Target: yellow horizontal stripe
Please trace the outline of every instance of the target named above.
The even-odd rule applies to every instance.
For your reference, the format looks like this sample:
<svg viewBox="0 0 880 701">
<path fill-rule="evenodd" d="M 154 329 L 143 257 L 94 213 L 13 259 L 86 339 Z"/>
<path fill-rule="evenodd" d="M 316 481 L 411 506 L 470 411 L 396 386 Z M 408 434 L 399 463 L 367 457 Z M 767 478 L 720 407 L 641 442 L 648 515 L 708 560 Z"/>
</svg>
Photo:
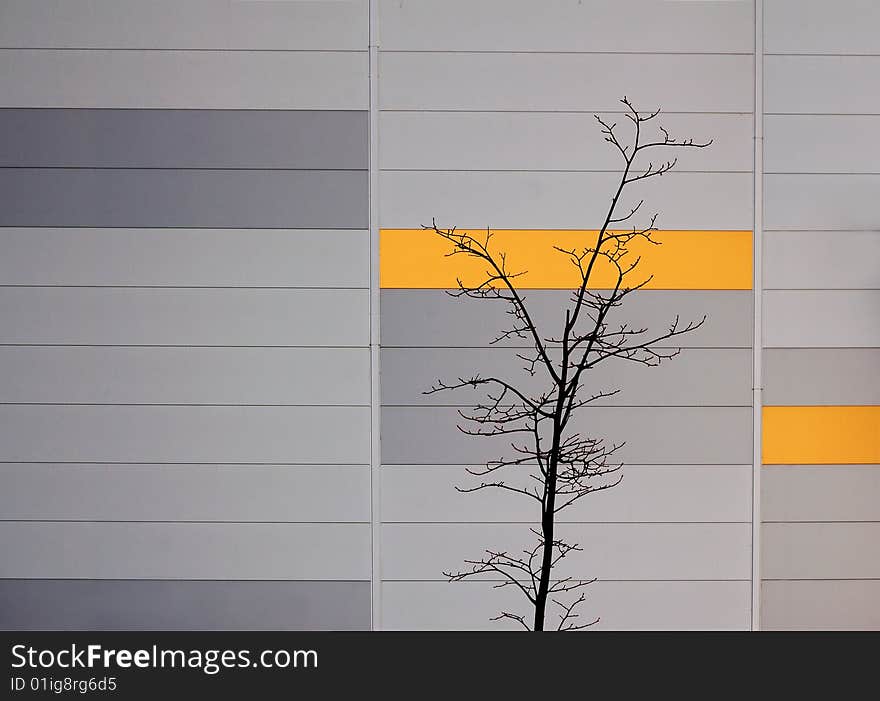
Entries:
<svg viewBox="0 0 880 701">
<path fill-rule="evenodd" d="M 880 406 L 764 406 L 763 411 L 763 464 L 869 464 L 880 463 Z"/>
<path fill-rule="evenodd" d="M 641 256 L 639 266 L 627 279 L 632 286 L 653 274 L 653 280 L 645 287 L 656 289 L 692 289 L 743 290 L 752 288 L 752 231 L 681 231 L 667 230 L 657 232 L 652 236 L 663 245 L 653 245 L 638 238 L 630 244 L 629 261 Z M 422 288 L 443 289 L 456 288 L 459 276 L 466 285 L 482 282 L 486 266 L 478 260 L 464 255 L 447 257 L 453 247 L 432 230 L 412 229 L 383 229 L 380 233 L 380 286 L 384 288 Z M 580 285 L 579 274 L 568 257 L 553 248 L 578 249 L 595 244 L 597 231 L 553 230 L 493 230 L 490 251 L 507 253 L 508 272 L 527 272 L 516 281 L 520 288 L 543 289 L 570 289 Z M 615 286 L 616 272 L 604 258 L 591 275 L 591 288 L 607 288 Z M 466 230 L 476 236 L 485 236 L 485 230 Z"/>
</svg>

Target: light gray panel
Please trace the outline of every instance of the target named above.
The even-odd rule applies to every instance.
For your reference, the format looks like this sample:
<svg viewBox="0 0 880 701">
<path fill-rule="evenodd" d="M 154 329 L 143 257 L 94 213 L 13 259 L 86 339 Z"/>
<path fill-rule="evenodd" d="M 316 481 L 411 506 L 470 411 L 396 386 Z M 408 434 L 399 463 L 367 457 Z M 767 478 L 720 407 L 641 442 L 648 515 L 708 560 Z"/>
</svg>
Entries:
<svg viewBox="0 0 880 701">
<path fill-rule="evenodd" d="M 767 55 L 764 60 L 764 107 L 766 113 L 827 114 L 880 114 L 880 91 L 876 90 L 878 73 L 880 69 L 880 56 L 797 56 Z"/>
<path fill-rule="evenodd" d="M 880 289 L 880 231 L 772 231 L 764 233 L 763 239 L 764 263 L 764 289 L 807 289 L 811 288 L 832 289 Z"/>
<path fill-rule="evenodd" d="M 662 362 L 659 366 L 651 367 L 612 357 L 586 373 L 587 392 L 620 388 L 620 394 L 594 402 L 595 405 L 706 405 L 751 406 L 751 355 L 746 349 L 685 349 L 679 356 Z M 470 388 L 425 395 L 425 391 L 440 379 L 453 384 L 460 378 L 466 379 L 478 374 L 482 377 L 498 377 L 535 396 L 549 389 L 546 372 L 539 369 L 533 378 L 524 368 L 524 362 L 516 356 L 517 350 L 503 348 L 481 349 L 449 349 L 443 348 L 395 349 L 382 349 L 382 403 L 388 405 L 458 405 L 486 401 L 485 387 L 474 389 Z M 701 382 L 693 382 L 694 377 L 703 378 Z M 554 360 L 558 360 L 559 353 L 554 353 Z"/>
<path fill-rule="evenodd" d="M 0 224 L 7 226 L 95 227 L 301 228 L 362 229 L 368 225 L 368 179 L 366 171 L 172 170 L 144 169 L 105 170 L 77 169 L 16 169 L 0 169 Z"/>
<path fill-rule="evenodd" d="M 380 155 L 382 169 L 467 170 L 617 170 L 623 161 L 618 151 L 605 142 L 594 115 L 565 113 L 431 112 L 385 112 L 380 115 Z M 698 141 L 714 139 L 712 146 L 699 150 L 680 149 L 678 170 L 710 171 L 714 170 L 751 172 L 753 163 L 751 149 L 752 115 L 708 115 L 674 114 L 661 116 L 659 123 L 679 138 L 693 138 Z M 648 129 L 643 137 L 653 139 L 657 130 Z M 620 121 L 620 114 L 604 117 L 612 122 Z"/>
<path fill-rule="evenodd" d="M 382 49 L 387 50 L 628 52 L 717 53 L 752 51 L 754 30 L 752 8 L 749 2 L 692 3 L 649 0 L 592 0 L 588 3 L 565 0 L 547 0 L 537 3 L 526 0 L 481 0 L 475 3 L 467 0 L 455 0 L 438 3 L 427 0 L 380 0 L 379 20 L 382 31 Z M 615 26 L 626 27 L 626 31 L 612 32 L 607 29 Z"/>
<path fill-rule="evenodd" d="M 0 549 L 4 554 L 0 566 L 0 578 L 105 579 L 226 579 L 259 580 L 264 579 L 357 580 L 370 579 L 370 533 L 368 524 L 252 524 L 146 523 L 87 523 L 5 522 L 0 525 Z"/>
<path fill-rule="evenodd" d="M 140 0 L 82 0 L 63 2 L 55 0 L 4 0 L 0 10 L 0 45 L 7 47 L 112 48 L 174 49 L 185 48 L 210 49 L 282 49 L 295 50 L 314 49 L 363 50 L 367 48 L 368 20 L 366 0 L 319 2 L 236 2 L 209 0 L 151 0 L 145 3 Z"/>
<path fill-rule="evenodd" d="M 762 471 L 761 487 L 762 491 L 762 520 L 767 521 L 880 521 L 880 465 L 799 465 L 795 466 L 765 466 Z"/>
<path fill-rule="evenodd" d="M 763 293 L 764 347 L 816 347 L 820 348 L 875 347 L 880 346 L 880 290 L 811 290 L 793 291 L 771 290 Z"/>
<path fill-rule="evenodd" d="M 578 525 L 566 524 L 557 529 L 559 537 L 580 545 L 583 550 L 573 552 L 554 569 L 555 575 L 561 577 L 637 580 L 642 579 L 748 579 L 751 567 L 750 524 L 594 524 Z M 479 558 L 485 549 L 514 552 L 538 542 L 526 524 L 387 524 L 382 527 L 383 578 L 391 580 L 444 580 L 443 571 L 465 569 L 464 559 Z"/>
<path fill-rule="evenodd" d="M 369 351 L 365 348 L 215 348 L 42 347 L 0 346 L 0 403 L 187 404 L 370 405 L 370 370 Z"/>
<path fill-rule="evenodd" d="M 763 371 L 764 385 L 764 405 L 865 405 L 880 404 L 880 349 L 857 348 L 797 349 L 769 349 L 764 351 Z"/>
<path fill-rule="evenodd" d="M 271 110 L 104 110 L 82 109 L 0 109 L 0 166 L 27 167 L 279 168 L 300 169 L 366 169 L 368 165 L 368 115 L 367 111 Z"/>
<path fill-rule="evenodd" d="M 572 418 L 570 430 L 586 436 L 606 439 L 609 443 L 627 442 L 615 455 L 615 459 L 629 463 L 644 464 L 740 464 L 748 462 L 751 451 L 751 410 L 745 407 L 653 408 L 605 407 L 583 407 Z M 392 408 L 384 407 L 382 411 L 382 462 L 390 464 L 480 464 L 512 454 L 510 436 L 476 437 L 463 434 L 456 426 L 462 422 L 455 408 L 444 407 Z M 515 437 L 516 444 L 525 444 L 527 438 Z"/>
<path fill-rule="evenodd" d="M 622 475 L 622 482 L 613 488 L 595 493 L 559 513 L 558 522 L 580 521 L 585 522 L 749 522 L 751 518 L 751 466 L 646 466 L 626 465 L 612 480 Z M 455 487 L 466 488 L 477 486 L 482 479 L 467 474 L 463 466 L 413 466 L 384 466 L 382 472 L 382 520 L 386 522 L 474 522 L 537 521 L 540 513 L 538 504 L 530 499 L 496 489 L 467 493 L 458 492 Z M 516 479 L 516 469 L 504 476 L 505 484 L 524 486 L 530 481 L 526 475 Z M 604 480 L 596 480 L 597 487 Z"/>
<path fill-rule="evenodd" d="M 260 581 L 64 580 L 19 580 L 0 580 L 0 630 L 72 630 L 76 631 L 115 630 L 368 630 L 370 626 L 370 587 L 368 582 Z"/>
<path fill-rule="evenodd" d="M 875 175 L 857 174 L 791 175 L 769 174 L 764 177 L 765 191 L 764 204 L 766 229 L 773 229 L 836 231 L 869 230 L 876 232 L 879 223 L 875 210 L 866 204 L 872 202 L 880 188 L 880 173 Z"/>
<path fill-rule="evenodd" d="M 880 160 L 880 143 L 871 137 L 880 130 L 880 116 L 872 115 L 767 115 L 764 120 L 764 167 L 766 173 L 877 173 Z"/>
<path fill-rule="evenodd" d="M 340 463 L 363 464 L 369 456 L 369 409 L 364 407 L 204 407 L 94 406 L 46 406 L 0 405 L 0 462 L 21 462 L 250 463 Z"/>
<path fill-rule="evenodd" d="M 368 109 L 368 52 L 248 51 L 63 50 L 0 49 L 0 107 L 135 108 L 259 109 Z"/>
<path fill-rule="evenodd" d="M 750 610 L 749 584 L 745 582 L 697 582 L 675 581 L 653 582 L 597 581 L 586 588 L 587 599 L 580 607 L 583 622 L 600 619 L 589 631 L 604 630 L 748 630 Z M 382 586 L 383 630 L 514 630 L 521 627 L 514 621 L 490 621 L 501 610 L 527 611 L 527 601 L 512 587 L 494 589 L 489 582 L 385 582 Z M 555 628 L 558 623 L 555 612 L 551 610 L 547 619 Z"/>
<path fill-rule="evenodd" d="M 154 465 L 2 464 L 0 468 L 0 516 L 1 520 L 190 521 L 288 522 L 370 522 L 369 466 Z"/>
<path fill-rule="evenodd" d="M 878 53 L 877 35 L 880 30 L 880 8 L 874 0 L 795 0 L 767 0 L 764 4 L 764 35 L 765 51 L 769 53 L 826 53 L 863 54 Z"/>
<path fill-rule="evenodd" d="M 620 175 L 612 173 L 518 172 L 386 172 L 380 175 L 381 226 L 388 228 L 418 228 L 435 220 L 440 227 L 518 229 L 599 229 L 605 219 L 611 198 L 619 184 Z M 744 173 L 673 173 L 664 178 L 651 178 L 628 185 L 616 211 L 618 217 L 626 214 L 644 198 L 642 223 L 649 224 L 650 214 L 660 211 L 656 226 L 662 229 L 720 229 L 749 230 L 752 225 L 752 175 Z"/>
<path fill-rule="evenodd" d="M 380 57 L 382 84 L 380 103 L 382 109 L 519 110 L 570 110 L 615 111 L 621 108 L 619 100 L 629 94 L 638 110 L 652 111 L 661 105 L 665 111 L 750 112 L 753 106 L 753 57 L 738 55 L 658 55 L 620 54 L 383 52 Z"/>
<path fill-rule="evenodd" d="M 452 347 L 467 346 L 486 347 L 501 329 L 508 327 L 508 320 L 501 305 L 486 301 L 451 297 L 442 290 L 385 290 L 381 292 L 382 341 L 384 346 L 429 346 Z M 699 330 L 675 338 L 675 344 L 682 347 L 716 347 L 749 348 L 752 336 L 752 293 L 748 291 L 641 291 L 629 297 L 625 306 L 613 312 L 620 323 L 628 322 L 634 329 L 644 327 L 662 334 L 666 325 L 678 314 L 683 321 L 699 321 L 706 314 L 707 320 Z M 550 329 L 560 328 L 562 311 L 569 300 L 569 291 L 529 290 L 524 295 L 532 317 L 545 336 Z M 502 344 L 528 346 L 525 340 Z"/>
<path fill-rule="evenodd" d="M 880 578 L 880 522 L 868 523 L 763 523 L 762 528 L 762 577 L 766 579 L 851 579 Z"/>
<path fill-rule="evenodd" d="M 271 345 L 342 346 L 366 345 L 368 341 L 368 293 L 364 290 L 265 290 L 179 289 L 1 288 L 0 293 L 0 344 L 23 344 Z"/>
<path fill-rule="evenodd" d="M 880 580 L 834 580 L 828 581 L 764 581 L 761 586 L 761 629 L 766 630 L 880 630 Z"/>
<path fill-rule="evenodd" d="M 302 287 L 369 287 L 369 234 L 367 230 L 247 229 L 112 229 L 0 228 L 0 285 L 92 285 Z"/>
</svg>

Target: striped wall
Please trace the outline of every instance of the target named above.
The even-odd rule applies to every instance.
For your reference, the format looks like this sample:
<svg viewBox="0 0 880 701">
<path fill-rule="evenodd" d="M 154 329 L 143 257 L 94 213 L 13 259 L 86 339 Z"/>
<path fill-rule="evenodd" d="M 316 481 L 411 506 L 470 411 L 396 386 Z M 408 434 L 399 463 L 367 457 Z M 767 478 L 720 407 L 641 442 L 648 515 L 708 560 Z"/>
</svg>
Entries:
<svg viewBox="0 0 880 701">
<path fill-rule="evenodd" d="M 764 429 L 762 495 L 762 626 L 767 629 L 840 628 L 880 628 L 880 324 L 880 237 L 876 195 L 880 182 L 877 143 L 872 136 L 880 126 L 880 101 L 876 87 L 880 58 L 880 5 L 856 0 L 836 2 L 765 0 L 764 301 Z"/>
<path fill-rule="evenodd" d="M 6 0 L 0 6 L 0 386 L 0 628 L 368 628 L 370 624 L 370 432 L 367 2 L 263 2 L 95 0 Z"/>
<path fill-rule="evenodd" d="M 623 391 L 581 412 L 579 428 L 626 442 L 624 481 L 566 513 L 560 529 L 585 548 L 567 564 L 570 575 L 596 579 L 584 609 L 604 629 L 880 628 L 880 243 L 877 218 L 880 9 L 870 0 L 444 0 L 1 0 L 0 5 L 0 629 L 498 629 L 488 618 L 520 603 L 514 592 L 480 580 L 449 584 L 442 574 L 488 547 L 521 547 L 535 515 L 503 493 L 459 494 L 468 466 L 497 456 L 499 445 L 463 437 L 455 428 L 457 410 L 478 400 L 473 394 L 422 394 L 438 378 L 488 370 L 520 378 L 516 343 L 488 344 L 505 319 L 496 307 L 450 298 L 444 291 L 480 270 L 452 264 L 423 224 L 496 231 L 495 241 L 528 273 L 521 281 L 540 328 L 557 324 L 572 272 L 548 251 L 594 235 L 620 166 L 595 126 L 593 112 L 619 121 L 619 98 L 626 94 L 642 109 L 662 108 L 671 134 L 715 141 L 709 149 L 682 152 L 675 172 L 631 189 L 658 218 L 660 246 L 641 250 L 652 284 L 628 300 L 626 321 L 655 328 L 676 316 L 708 322 L 685 338 L 681 355 L 657 368 L 608 362 L 597 381 Z M 763 113 L 755 113 L 756 76 L 763 71 Z M 752 388 L 756 359 L 764 388 Z"/>
<path fill-rule="evenodd" d="M 656 327 L 675 316 L 709 319 L 704 328 L 687 338 L 681 358 L 657 368 L 612 364 L 594 381 L 623 388 L 619 397 L 582 411 L 577 427 L 591 434 L 627 440 L 623 484 L 588 498 L 564 518 L 561 530 L 584 547 L 564 574 L 601 580 L 592 589 L 583 615 L 601 617 L 599 628 L 749 628 L 750 617 L 751 537 L 751 453 L 753 17 L 751 3 L 575 2 L 393 2 L 379 2 L 380 86 L 379 140 L 382 367 L 382 626 L 390 629 L 503 628 L 489 619 L 505 606 L 518 610 L 525 602 L 484 582 L 447 583 L 442 574 L 488 548 L 524 548 L 537 515 L 524 503 L 504 493 L 460 494 L 454 487 L 469 485 L 464 467 L 495 458 L 507 442 L 465 437 L 456 430 L 457 409 L 480 398 L 475 394 L 422 395 L 436 379 L 490 371 L 525 383 L 515 343 L 488 345 L 506 319 L 497 305 L 448 297 L 458 275 L 476 280 L 482 269 L 445 258 L 446 248 L 420 226 L 494 229 L 496 249 L 507 251 L 510 266 L 529 271 L 520 281 L 539 325 L 549 332 L 574 283 L 568 266 L 551 247 L 580 244 L 601 223 L 620 165 L 598 132 L 594 111 L 620 120 L 618 100 L 626 93 L 645 109 L 663 106 L 671 133 L 717 141 L 710 150 L 684 153 L 676 172 L 630 193 L 660 211 L 661 247 L 645 251 L 644 269 L 656 274 L 650 289 L 633 296 L 626 318 Z M 611 33 L 606 28 L 625 25 L 632 30 Z"/>
</svg>

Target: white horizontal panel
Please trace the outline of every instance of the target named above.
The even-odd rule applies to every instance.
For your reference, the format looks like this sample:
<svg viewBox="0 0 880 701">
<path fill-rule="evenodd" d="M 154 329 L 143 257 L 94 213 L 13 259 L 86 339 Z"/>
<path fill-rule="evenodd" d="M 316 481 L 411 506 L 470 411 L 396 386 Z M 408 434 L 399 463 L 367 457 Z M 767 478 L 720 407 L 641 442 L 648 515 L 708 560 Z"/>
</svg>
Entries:
<svg viewBox="0 0 880 701">
<path fill-rule="evenodd" d="M 0 107 L 143 108 L 258 109 L 366 109 L 368 105 L 368 58 L 366 53 L 322 52 L 132 51 L 93 50 L 81 51 L 0 49 Z"/>
<path fill-rule="evenodd" d="M 880 173 L 880 143 L 872 137 L 880 130 L 880 115 L 767 115 L 764 119 L 764 173 Z"/>
<path fill-rule="evenodd" d="M 748 582 L 689 582 L 685 581 L 645 582 L 597 581 L 584 589 L 588 599 L 579 607 L 580 617 L 574 622 L 585 623 L 599 619 L 589 630 L 748 630 L 750 614 L 750 586 Z M 513 587 L 493 588 L 489 582 L 382 582 L 383 630 L 488 630 L 523 629 L 512 620 L 490 621 L 502 610 L 529 613 L 529 602 Z M 558 607 L 550 604 L 546 619 L 548 629 L 555 629 L 559 625 Z"/>
<path fill-rule="evenodd" d="M 184 404 L 369 405 L 370 362 L 368 348 L 213 348 L 122 347 L 0 346 L 0 403 Z"/>
<path fill-rule="evenodd" d="M 188 579 L 225 579 L 252 580 L 267 579 L 362 580 L 370 577 L 370 532 L 367 524 L 322 524 L 70 523 L 40 523 L 0 522 L 0 549 L 5 554 L 0 563 L 0 578 Z"/>
<path fill-rule="evenodd" d="M 761 626 L 763 630 L 880 630 L 880 580 L 815 580 L 811 581 L 764 581 L 761 587 Z"/>
<path fill-rule="evenodd" d="M 763 311 L 764 343 L 765 347 L 811 347 L 822 348 L 875 347 L 880 346 L 880 290 L 800 290 L 796 291 L 768 290 L 763 294 Z"/>
<path fill-rule="evenodd" d="M 868 523 L 763 523 L 762 528 L 762 577 L 766 579 L 880 579 L 880 522 Z"/>
<path fill-rule="evenodd" d="M 880 114 L 880 93 L 877 89 L 877 76 L 880 69 L 880 56 L 777 56 L 764 57 L 764 108 L 766 113 L 827 114 Z"/>
<path fill-rule="evenodd" d="M 367 290 L 291 290 L 64 288 L 0 288 L 0 343 L 40 344 L 253 345 L 355 346 L 367 344 L 369 328 L 368 294 Z"/>
<path fill-rule="evenodd" d="M 878 228 L 878 217 L 874 208 L 870 205 L 880 188 L 880 173 L 868 175 L 864 174 L 824 174 L 818 175 L 796 174 L 769 174 L 764 177 L 764 192 L 765 228 L 770 229 L 841 231 L 852 230 L 871 230 L 876 232 Z"/>
<path fill-rule="evenodd" d="M 623 165 L 620 153 L 605 140 L 593 115 L 551 112 L 540 113 L 508 112 L 383 112 L 380 116 L 380 160 L 382 169 L 465 170 L 617 170 Z M 672 153 L 679 157 L 678 170 L 715 171 L 752 171 L 752 115 L 708 115 L 675 114 L 658 116 L 657 123 L 667 129 L 673 137 L 701 142 L 714 140 L 707 149 L 680 149 Z M 661 133 L 646 126 L 642 141 L 652 140 Z M 605 115 L 610 122 L 621 122 L 620 115 Z"/>
<path fill-rule="evenodd" d="M 652 111 L 661 106 L 665 111 L 748 112 L 753 109 L 753 56 L 671 55 L 530 53 L 498 53 L 386 52 L 380 55 L 379 67 L 382 78 L 381 108 L 391 110 L 414 109 L 479 110 L 572 110 L 613 111 L 622 109 L 619 99 L 629 95 L 639 110 Z"/>
<path fill-rule="evenodd" d="M 880 289 L 880 231 L 770 231 L 763 234 L 763 272 L 765 289 Z"/>
<path fill-rule="evenodd" d="M 860 54 L 880 53 L 876 37 L 880 31 L 880 6 L 873 0 L 767 0 L 764 4 L 764 48 L 767 53 L 797 53 Z"/>
<path fill-rule="evenodd" d="M 363 464 L 369 459 L 369 409 L 364 407 L 194 407 L 104 406 L 38 406 L 0 405 L 0 462 L 125 462 L 148 463 L 340 463 Z"/>
<path fill-rule="evenodd" d="M 433 217 L 441 227 L 478 228 L 547 229 L 559 228 L 598 229 L 604 221 L 610 201 L 619 183 L 620 176 L 614 173 L 420 172 L 383 172 L 380 177 L 380 200 L 381 226 L 388 228 L 414 228 L 431 223 Z M 641 199 L 645 200 L 641 222 L 647 224 L 651 213 L 660 211 L 656 226 L 668 229 L 711 229 L 746 230 L 752 227 L 752 175 L 744 173 L 673 173 L 628 184 L 618 205 L 617 215 L 626 215 Z"/>
<path fill-rule="evenodd" d="M 4 0 L 0 13 L 0 45 L 7 47 L 108 48 L 176 49 L 185 48 L 210 49 L 329 49 L 366 50 L 368 31 L 368 0 L 333 0 L 329 2 L 234 2 L 210 0 L 151 0 L 145 3 L 139 0 L 82 0 L 62 2 L 55 0 Z"/>
<path fill-rule="evenodd" d="M 880 465 L 774 465 L 763 467 L 761 484 L 762 520 L 767 521 L 880 521 Z"/>
<path fill-rule="evenodd" d="M 664 2 L 656 0 L 592 0 L 588 3 L 565 0 L 479 0 L 446 0 L 440 3 L 429 0 L 381 0 L 378 8 L 383 50 L 559 51 L 624 52 L 750 52 L 755 44 L 752 7 L 750 2 Z M 627 31 L 611 32 L 608 27 L 625 26 Z"/>
<path fill-rule="evenodd" d="M 306 287 L 369 287 L 369 234 L 366 230 L 188 229 L 0 228 L 0 285 L 104 285 Z"/>
<path fill-rule="evenodd" d="M 700 522 L 751 521 L 751 466 L 648 466 L 626 465 L 617 473 L 594 482 L 597 487 L 623 478 L 617 486 L 590 494 L 558 514 L 559 522 Z M 383 466 L 382 471 L 382 520 L 388 522 L 482 522 L 537 521 L 540 517 L 540 504 L 526 496 L 492 488 L 466 493 L 456 490 L 476 487 L 482 482 L 502 478 L 507 486 L 527 487 L 533 483 L 521 468 L 497 472 L 490 478 L 469 475 L 463 466 Z"/>
<path fill-rule="evenodd" d="M 57 520 L 304 522 L 368 522 L 370 518 L 369 466 L 359 466 L 159 465 L 1 464 L 0 469 L 0 517 L 4 520 Z"/>
<path fill-rule="evenodd" d="M 751 524 L 562 524 L 556 531 L 556 536 L 581 547 L 582 551 L 572 552 L 554 571 L 554 576 L 563 577 L 635 580 L 644 579 L 748 579 L 751 569 Z M 383 578 L 393 580 L 444 580 L 443 572 L 471 569 L 464 560 L 480 559 L 485 550 L 517 552 L 534 547 L 538 541 L 527 524 L 384 524 L 382 528 Z"/>
</svg>

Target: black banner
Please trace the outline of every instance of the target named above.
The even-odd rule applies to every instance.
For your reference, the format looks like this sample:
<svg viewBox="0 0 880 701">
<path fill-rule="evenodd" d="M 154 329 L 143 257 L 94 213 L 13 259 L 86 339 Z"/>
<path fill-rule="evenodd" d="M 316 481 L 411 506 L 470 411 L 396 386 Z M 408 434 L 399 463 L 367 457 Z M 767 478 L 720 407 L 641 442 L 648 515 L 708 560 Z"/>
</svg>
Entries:
<svg viewBox="0 0 880 701">
<path fill-rule="evenodd" d="M 561 633 L 253 632 L 185 632 L 11 633 L 2 633 L 6 671 L 3 698 L 102 698 L 133 699 L 231 697 L 254 696 L 260 698 L 308 694 L 310 698 L 347 693 L 382 697 L 473 698 L 475 694 L 510 698 L 608 695 L 628 699 L 635 693 L 714 696 L 735 693 L 761 696 L 777 688 L 789 695 L 798 689 L 839 691 L 876 688 L 873 669 L 879 637 L 869 633 Z"/>
</svg>

